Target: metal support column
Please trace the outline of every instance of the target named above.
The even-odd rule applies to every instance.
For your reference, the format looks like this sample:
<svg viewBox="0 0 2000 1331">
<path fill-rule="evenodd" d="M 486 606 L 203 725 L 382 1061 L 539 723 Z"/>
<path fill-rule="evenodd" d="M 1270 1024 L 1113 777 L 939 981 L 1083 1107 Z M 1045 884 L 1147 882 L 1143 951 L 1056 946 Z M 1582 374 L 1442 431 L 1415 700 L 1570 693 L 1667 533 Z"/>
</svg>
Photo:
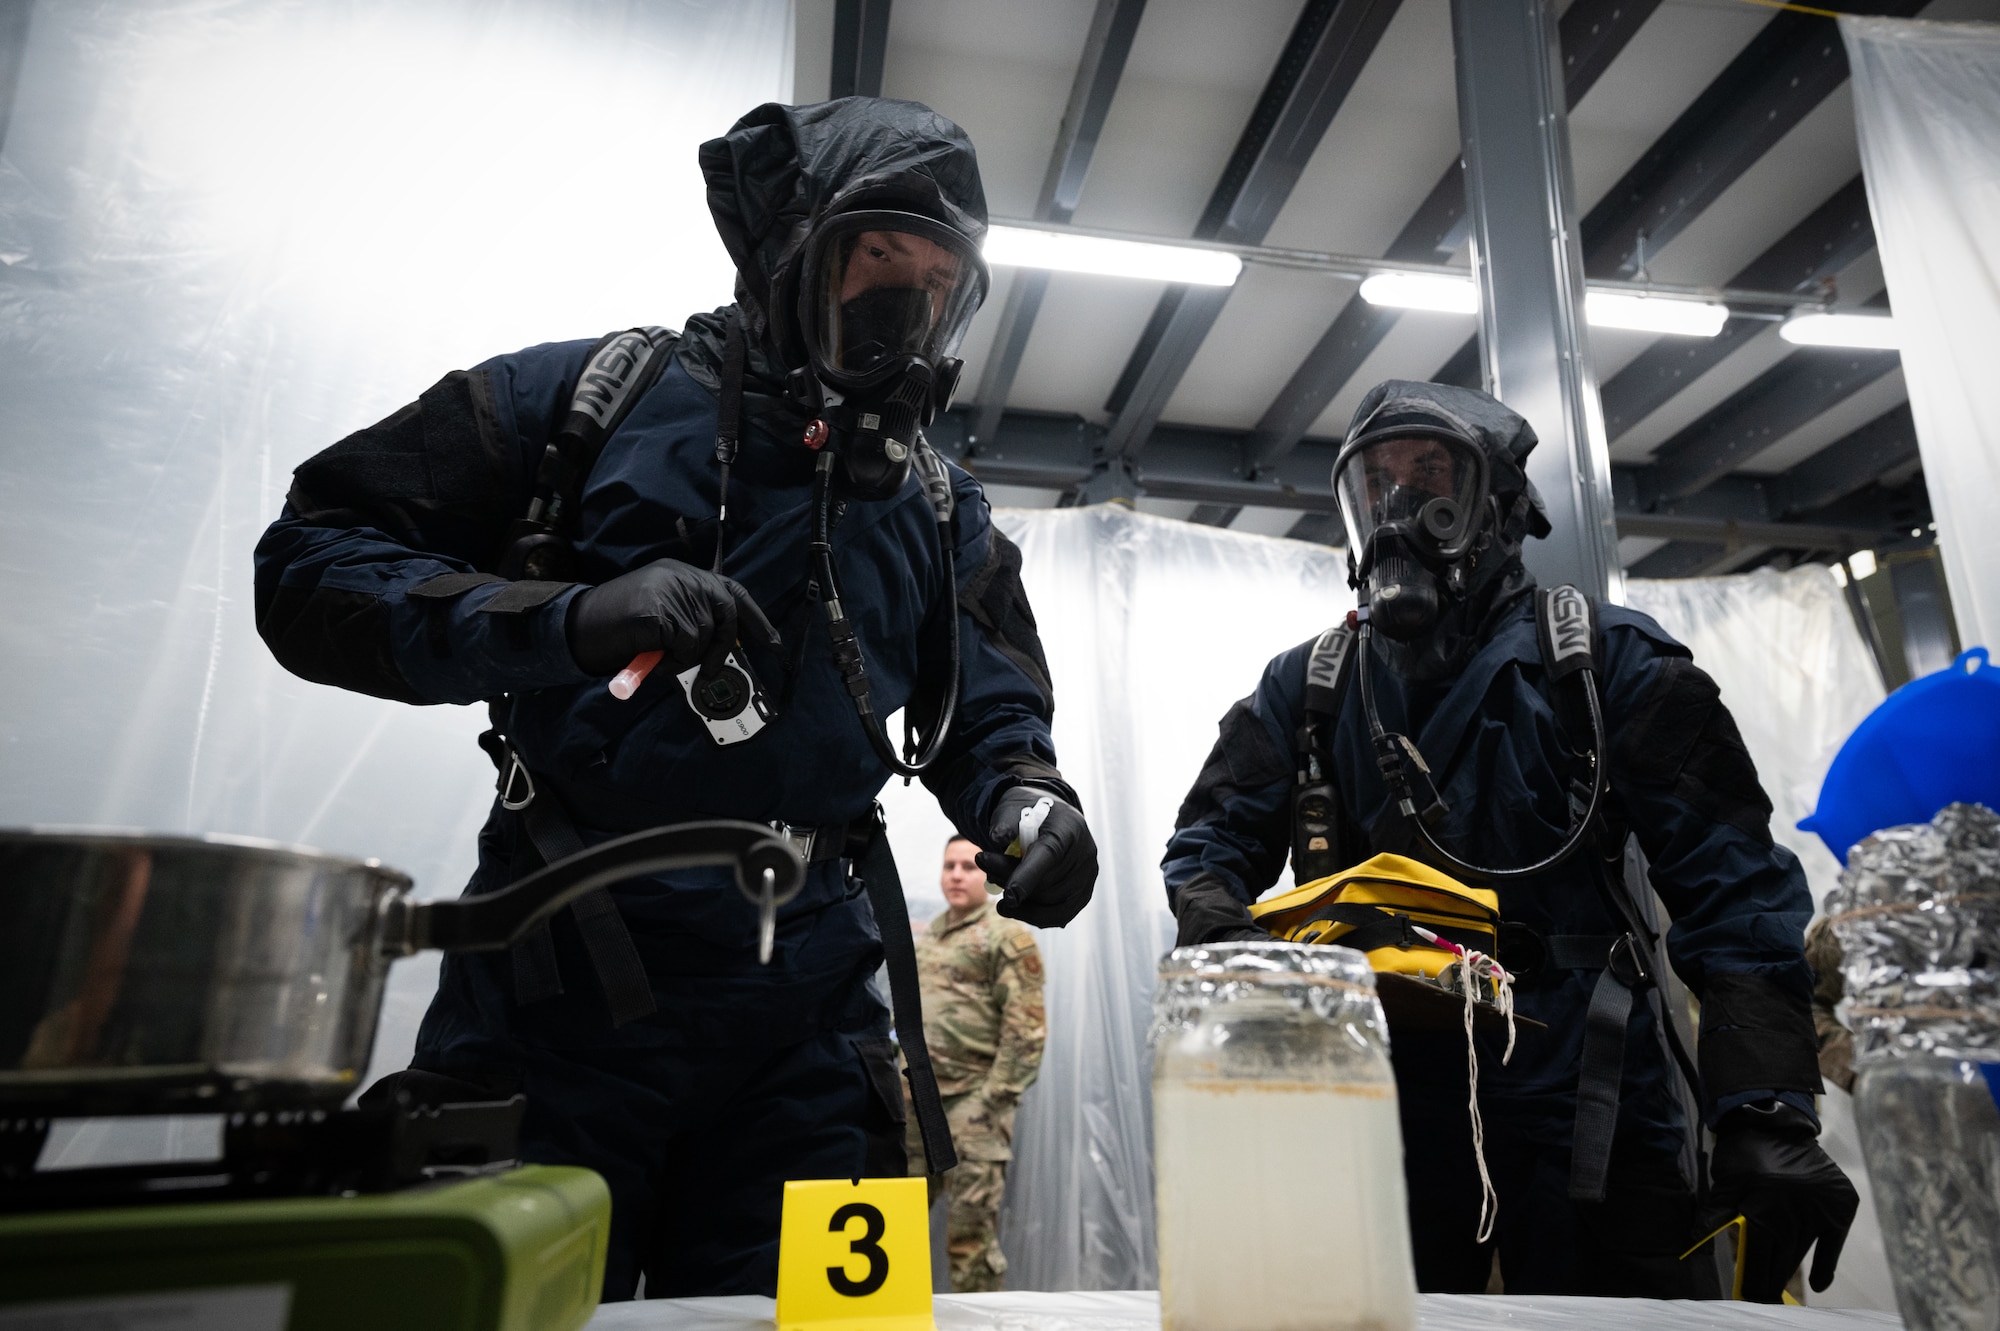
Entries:
<svg viewBox="0 0 2000 1331">
<path fill-rule="evenodd" d="M 1529 420 L 1542 441 L 1528 462 L 1528 472 L 1547 506 L 1553 531 L 1547 540 L 1528 543 L 1525 560 L 1544 586 L 1567 581 L 1596 596 L 1622 596 L 1607 444 L 1583 313 L 1584 286 L 1554 0 L 1452 0 L 1461 135 L 1474 270 L 1480 297 L 1479 349 L 1486 389 Z"/>
</svg>

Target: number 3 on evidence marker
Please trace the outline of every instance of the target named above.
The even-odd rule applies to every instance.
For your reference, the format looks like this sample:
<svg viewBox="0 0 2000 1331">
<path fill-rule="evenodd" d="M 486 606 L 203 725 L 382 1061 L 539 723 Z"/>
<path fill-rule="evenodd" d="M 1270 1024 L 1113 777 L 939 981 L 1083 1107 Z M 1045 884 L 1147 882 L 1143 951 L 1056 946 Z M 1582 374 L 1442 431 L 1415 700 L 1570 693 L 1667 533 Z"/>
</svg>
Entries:
<svg viewBox="0 0 2000 1331">
<path fill-rule="evenodd" d="M 927 1192 L 923 1178 L 796 1181 L 786 1183 L 780 1242 L 777 1320 L 779 1331 L 933 1331 Z"/>
</svg>

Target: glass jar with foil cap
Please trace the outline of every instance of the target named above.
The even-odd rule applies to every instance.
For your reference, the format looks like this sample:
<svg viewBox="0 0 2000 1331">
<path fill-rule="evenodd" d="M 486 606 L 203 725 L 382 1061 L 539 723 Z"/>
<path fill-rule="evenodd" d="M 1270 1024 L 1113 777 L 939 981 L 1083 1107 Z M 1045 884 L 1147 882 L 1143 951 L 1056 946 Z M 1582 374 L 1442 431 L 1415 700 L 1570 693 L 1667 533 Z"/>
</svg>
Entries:
<svg viewBox="0 0 2000 1331">
<path fill-rule="evenodd" d="M 1175 949 L 1161 963 L 1152 1032 L 1154 1141 L 1162 1318 L 1165 1331 L 1395 1331 L 1415 1326 L 1415 1292 L 1395 1081 L 1388 1054 L 1388 1033 L 1367 959 L 1350 948 L 1273 942 L 1219 944 Z"/>
<path fill-rule="evenodd" d="M 2000 817 L 1982 806 L 1958 804 L 1946 807 L 1930 823 L 1885 828 L 1856 845 L 1826 909 L 1843 952 L 1845 1020 L 1855 1033 L 1855 1114 L 1900 1312 L 1910 1331 L 1985 1331 L 2000 1325 Z"/>
</svg>

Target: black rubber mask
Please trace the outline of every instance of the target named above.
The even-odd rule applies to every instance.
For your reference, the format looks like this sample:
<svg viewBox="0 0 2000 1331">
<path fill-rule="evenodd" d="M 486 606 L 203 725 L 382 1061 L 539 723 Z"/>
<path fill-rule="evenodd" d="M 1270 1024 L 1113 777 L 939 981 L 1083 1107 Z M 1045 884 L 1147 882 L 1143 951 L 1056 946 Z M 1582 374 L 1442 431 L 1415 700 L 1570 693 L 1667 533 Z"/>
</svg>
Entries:
<svg viewBox="0 0 2000 1331">
<path fill-rule="evenodd" d="M 1452 595 L 1465 587 L 1465 563 L 1476 551 L 1486 515 L 1486 461 L 1478 446 L 1457 431 L 1400 424 L 1357 434 L 1336 460 L 1333 482 L 1373 625 L 1382 635 L 1399 642 L 1412 642 L 1432 632 Z"/>
<path fill-rule="evenodd" d="M 934 219 L 895 210 L 875 209 L 839 214 L 822 223 L 807 242 L 799 312 L 811 366 L 795 374 L 796 395 L 833 427 L 829 446 L 841 458 L 846 492 L 860 499 L 883 499 L 899 491 L 908 477 L 919 430 L 949 405 L 963 364 L 953 354 L 988 287 L 988 272 L 978 249 L 964 234 Z"/>
</svg>

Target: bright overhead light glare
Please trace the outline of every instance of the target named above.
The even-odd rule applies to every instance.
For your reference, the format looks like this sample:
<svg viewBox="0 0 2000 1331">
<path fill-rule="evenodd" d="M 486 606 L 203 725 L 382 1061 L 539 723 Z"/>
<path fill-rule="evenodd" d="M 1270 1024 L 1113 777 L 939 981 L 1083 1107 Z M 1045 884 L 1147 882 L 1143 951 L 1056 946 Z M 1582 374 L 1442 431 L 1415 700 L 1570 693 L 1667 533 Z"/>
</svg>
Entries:
<svg viewBox="0 0 2000 1331">
<path fill-rule="evenodd" d="M 1437 274 L 1388 272 L 1375 274 L 1364 280 L 1360 287 L 1360 295 L 1371 304 L 1458 314 L 1476 314 L 1479 308 L 1477 292 L 1470 278 Z"/>
<path fill-rule="evenodd" d="M 984 255 L 989 264 L 1154 280 L 1193 285 L 1233 286 L 1243 266 L 1239 256 L 1225 251 L 1004 226 L 990 227 L 984 242 Z"/>
<path fill-rule="evenodd" d="M 1849 579 L 1845 567 L 1840 563 L 1836 562 L 1829 569 L 1838 588 L 1845 589 L 1849 584 Z"/>
<path fill-rule="evenodd" d="M 1719 332 L 1729 313 L 1723 305 L 1682 299 L 1593 290 L 1586 293 L 1586 315 L 1591 325 L 1688 336 L 1713 337 Z M 1460 314 L 1478 313 L 1478 293 L 1470 278 L 1434 273 L 1389 272 L 1372 275 L 1361 284 L 1360 293 L 1370 304 Z"/>
<path fill-rule="evenodd" d="M 1899 350 L 1900 346 L 1893 316 L 1846 313 L 1813 312 L 1794 316 L 1781 325 L 1780 336 L 1785 340 L 1798 345 L 1838 347 L 1856 349 Z"/>
<path fill-rule="evenodd" d="M 1850 555 L 1846 561 L 1852 577 L 1858 581 L 1865 580 L 1876 573 L 1878 566 L 1875 554 L 1872 550 L 1860 550 Z"/>
<path fill-rule="evenodd" d="M 1586 292 L 1586 316 L 1591 326 L 1672 335 L 1708 338 L 1718 335 L 1729 316 L 1729 310 L 1723 305 L 1692 300 L 1593 289 Z"/>
</svg>

